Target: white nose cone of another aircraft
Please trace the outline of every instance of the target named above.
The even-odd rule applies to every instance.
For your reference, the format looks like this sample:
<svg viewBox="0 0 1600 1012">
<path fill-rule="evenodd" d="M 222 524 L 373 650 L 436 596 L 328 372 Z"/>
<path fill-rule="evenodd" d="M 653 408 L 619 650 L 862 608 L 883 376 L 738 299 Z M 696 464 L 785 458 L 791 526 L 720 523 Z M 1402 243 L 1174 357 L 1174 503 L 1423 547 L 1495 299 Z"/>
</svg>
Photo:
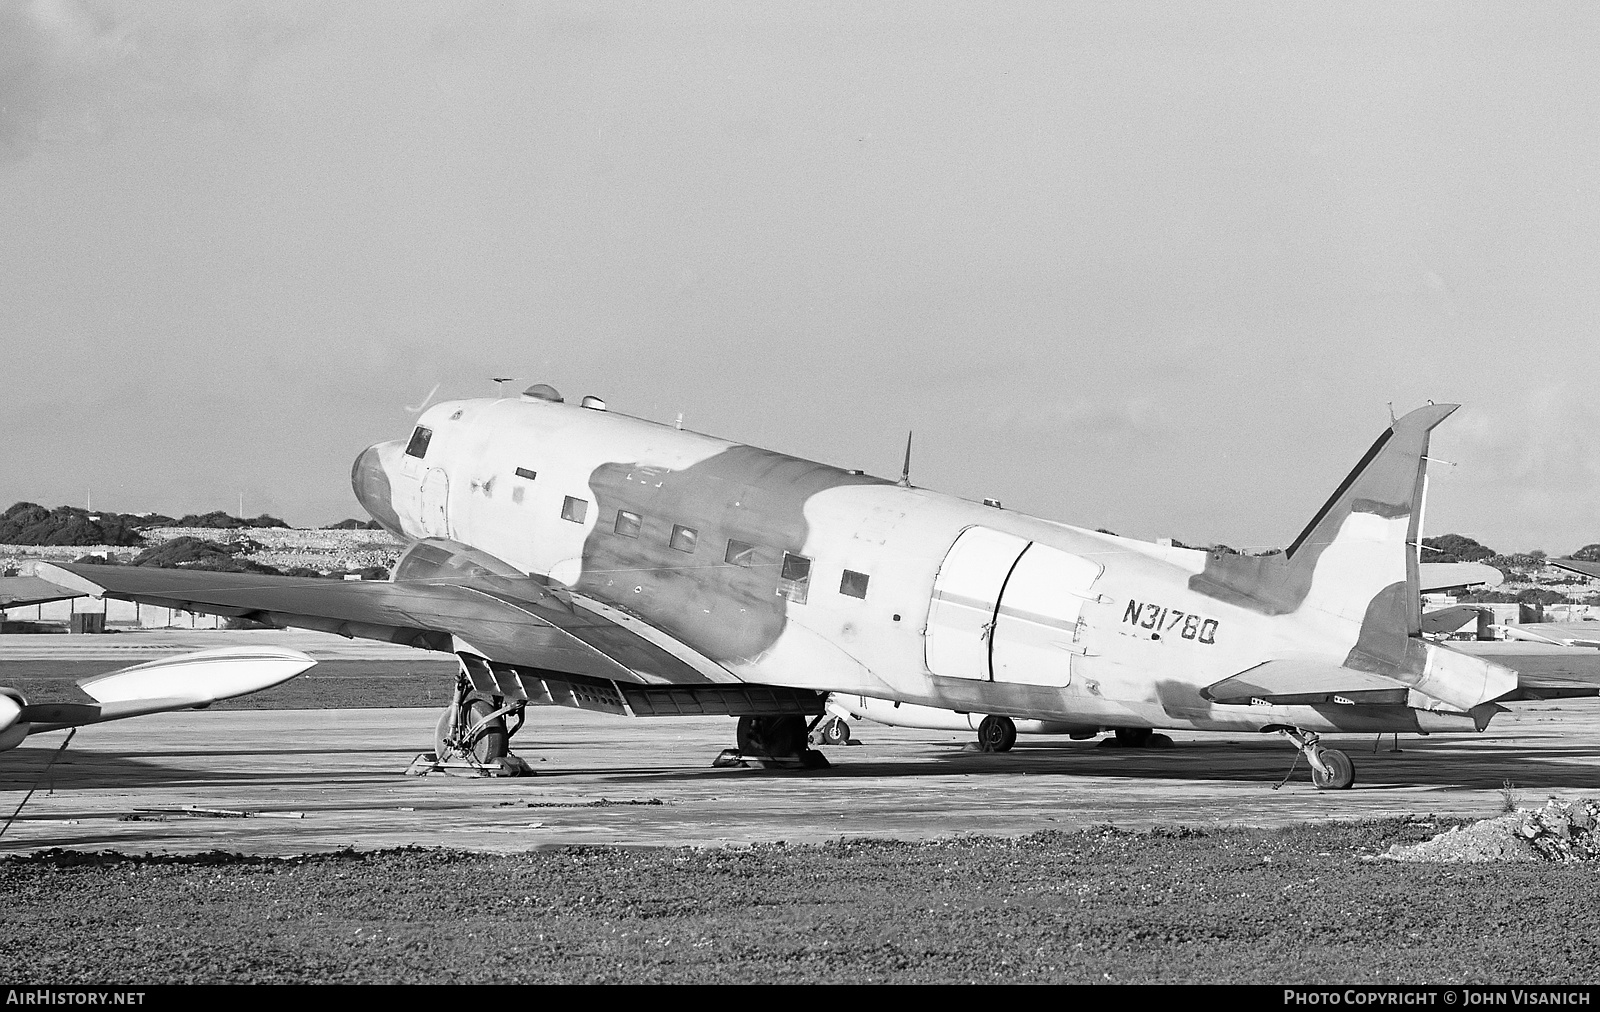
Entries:
<svg viewBox="0 0 1600 1012">
<path fill-rule="evenodd" d="M 125 703 L 155 700 L 183 701 L 189 706 L 199 706 L 272 687 L 298 675 L 316 663 L 313 658 L 301 652 L 284 648 L 229 647 L 204 650 L 147 663 L 78 681 L 78 686 L 99 703 Z"/>
</svg>

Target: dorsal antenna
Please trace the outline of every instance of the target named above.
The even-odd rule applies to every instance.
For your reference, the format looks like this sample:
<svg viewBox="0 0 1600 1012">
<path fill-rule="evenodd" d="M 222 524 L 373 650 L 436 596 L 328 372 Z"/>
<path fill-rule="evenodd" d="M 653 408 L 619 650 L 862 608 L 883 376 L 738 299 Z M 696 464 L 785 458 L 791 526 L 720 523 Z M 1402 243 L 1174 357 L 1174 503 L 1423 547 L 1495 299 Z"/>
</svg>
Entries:
<svg viewBox="0 0 1600 1012">
<path fill-rule="evenodd" d="M 898 484 L 902 487 L 911 487 L 910 480 L 911 453 L 913 432 L 908 430 L 908 435 L 902 474 Z"/>
</svg>

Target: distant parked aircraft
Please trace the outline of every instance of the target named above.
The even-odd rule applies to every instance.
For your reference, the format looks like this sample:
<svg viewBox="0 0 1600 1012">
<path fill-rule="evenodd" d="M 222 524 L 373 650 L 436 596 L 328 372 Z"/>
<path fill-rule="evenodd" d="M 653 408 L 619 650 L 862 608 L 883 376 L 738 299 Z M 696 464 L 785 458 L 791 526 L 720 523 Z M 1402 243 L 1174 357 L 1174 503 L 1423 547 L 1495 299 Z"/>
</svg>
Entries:
<svg viewBox="0 0 1600 1012">
<path fill-rule="evenodd" d="M 163 659 L 80 680 L 77 684 L 95 703 L 30 703 L 14 688 L 0 686 L 0 752 L 17 747 L 28 735 L 171 710 L 206 707 L 217 701 L 265 689 L 296 676 L 316 663 L 311 657 L 297 651 L 278 648 L 231 648 L 205 650 Z"/>
</svg>

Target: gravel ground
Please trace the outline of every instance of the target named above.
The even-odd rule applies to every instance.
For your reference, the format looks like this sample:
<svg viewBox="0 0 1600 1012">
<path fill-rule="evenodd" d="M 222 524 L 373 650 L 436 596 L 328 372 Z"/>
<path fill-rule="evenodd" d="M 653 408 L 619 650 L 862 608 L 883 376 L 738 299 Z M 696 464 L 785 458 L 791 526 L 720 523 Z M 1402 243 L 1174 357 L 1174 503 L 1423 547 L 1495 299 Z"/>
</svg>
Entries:
<svg viewBox="0 0 1600 1012">
<path fill-rule="evenodd" d="M 1452 824 L 1388 820 L 1263 830 L 1050 833 L 1018 839 L 967 838 L 927 843 L 857 841 L 815 846 L 768 845 L 744 850 L 576 848 L 500 856 L 417 850 L 267 860 L 214 855 L 180 860 L 55 853 L 0 860 L 0 894 L 7 898 L 0 936 L 11 979 L 68 982 L 957 982 L 1594 982 L 1600 979 L 1600 937 L 1593 918 L 1600 880 L 1592 866 L 1567 864 L 1429 865 L 1369 860 L 1392 846 L 1419 843 Z"/>
</svg>

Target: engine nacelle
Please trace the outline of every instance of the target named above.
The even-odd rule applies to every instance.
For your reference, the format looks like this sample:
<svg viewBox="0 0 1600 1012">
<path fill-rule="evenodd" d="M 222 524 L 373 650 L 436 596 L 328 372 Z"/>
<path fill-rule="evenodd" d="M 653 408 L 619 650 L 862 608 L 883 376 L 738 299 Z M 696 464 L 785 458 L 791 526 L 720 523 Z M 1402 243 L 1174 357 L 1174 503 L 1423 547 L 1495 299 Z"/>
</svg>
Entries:
<svg viewBox="0 0 1600 1012">
<path fill-rule="evenodd" d="M 13 689 L 0 687 L 0 752 L 15 748 L 27 737 L 31 730 L 31 723 L 19 720 L 23 707 L 27 705 L 26 700 L 21 693 Z"/>
</svg>

